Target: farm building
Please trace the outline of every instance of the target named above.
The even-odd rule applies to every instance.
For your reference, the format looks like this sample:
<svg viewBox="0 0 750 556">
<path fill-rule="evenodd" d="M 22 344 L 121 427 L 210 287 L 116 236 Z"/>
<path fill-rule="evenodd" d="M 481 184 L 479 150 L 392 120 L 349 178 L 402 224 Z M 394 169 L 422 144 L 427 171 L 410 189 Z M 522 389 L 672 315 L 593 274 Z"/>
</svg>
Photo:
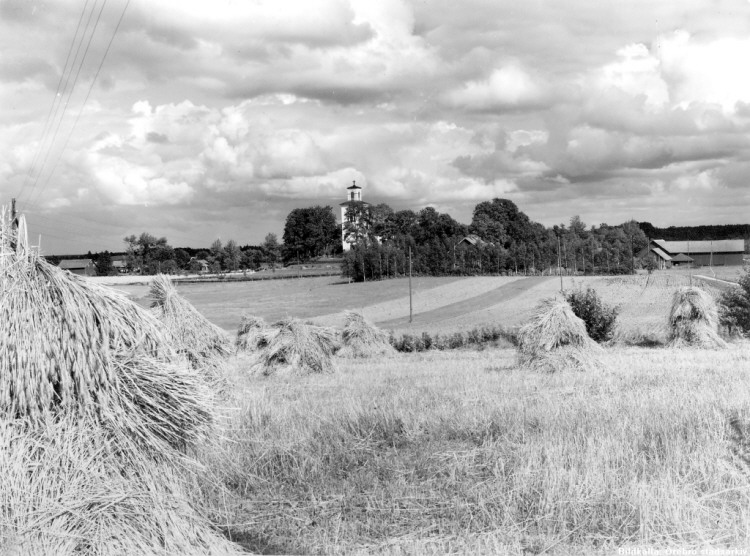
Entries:
<svg viewBox="0 0 750 556">
<path fill-rule="evenodd" d="M 96 276 L 96 269 L 92 260 L 93 259 L 64 259 L 59 263 L 59 268 L 66 270 L 74 274 L 85 276 Z"/>
<path fill-rule="evenodd" d="M 660 269 L 691 264 L 697 266 L 714 266 L 737 265 L 743 265 L 744 239 L 736 240 L 698 241 L 678 241 L 650 240 L 649 245 L 638 253 L 639 257 L 644 258 L 649 257 L 654 259 Z"/>
<path fill-rule="evenodd" d="M 123 273 L 127 272 L 127 255 L 115 255 L 111 257 L 112 267 L 118 271 L 118 273 Z"/>
<path fill-rule="evenodd" d="M 456 246 L 467 246 L 471 245 L 480 247 L 487 246 L 493 246 L 492 242 L 487 242 L 475 234 L 470 234 L 462 239 Z"/>
</svg>

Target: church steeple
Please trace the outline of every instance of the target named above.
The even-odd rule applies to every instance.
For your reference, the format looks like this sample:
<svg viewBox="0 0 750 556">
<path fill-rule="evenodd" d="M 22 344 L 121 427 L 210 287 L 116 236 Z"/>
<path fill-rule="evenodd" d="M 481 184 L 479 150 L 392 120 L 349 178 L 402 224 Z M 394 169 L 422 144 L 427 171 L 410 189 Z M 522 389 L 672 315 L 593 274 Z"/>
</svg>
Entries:
<svg viewBox="0 0 750 556">
<path fill-rule="evenodd" d="M 352 216 L 355 212 L 348 212 L 350 207 L 353 205 L 359 205 L 364 208 L 369 204 L 362 202 L 362 188 L 356 185 L 356 181 L 353 181 L 351 186 L 347 187 L 347 200 L 340 204 L 341 210 L 342 245 L 344 251 L 348 251 L 351 247 L 351 245 L 347 239 L 346 229 L 347 223 L 353 222 L 356 217 Z"/>
<path fill-rule="evenodd" d="M 347 201 L 352 201 L 361 202 L 361 187 L 357 186 L 355 180 L 353 180 L 352 185 L 347 188 L 348 195 Z"/>
</svg>

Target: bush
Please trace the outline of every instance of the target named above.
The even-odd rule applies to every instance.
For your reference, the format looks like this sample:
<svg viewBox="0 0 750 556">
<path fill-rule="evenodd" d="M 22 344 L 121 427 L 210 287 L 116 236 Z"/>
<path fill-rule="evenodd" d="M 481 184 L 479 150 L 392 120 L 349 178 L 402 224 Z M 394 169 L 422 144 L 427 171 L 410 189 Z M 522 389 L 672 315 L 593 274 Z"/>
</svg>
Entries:
<svg viewBox="0 0 750 556">
<path fill-rule="evenodd" d="M 722 293 L 719 300 L 720 324 L 727 329 L 730 334 L 750 335 L 750 272 L 746 271 L 739 281 L 739 288 L 732 288 Z"/>
<path fill-rule="evenodd" d="M 575 315 L 584 321 L 588 335 L 597 342 L 601 343 L 612 339 L 614 332 L 614 327 L 617 316 L 618 309 L 603 304 L 595 290 L 589 287 L 586 291 L 578 290 L 570 292 L 566 294 L 566 299 L 570 305 Z"/>
</svg>

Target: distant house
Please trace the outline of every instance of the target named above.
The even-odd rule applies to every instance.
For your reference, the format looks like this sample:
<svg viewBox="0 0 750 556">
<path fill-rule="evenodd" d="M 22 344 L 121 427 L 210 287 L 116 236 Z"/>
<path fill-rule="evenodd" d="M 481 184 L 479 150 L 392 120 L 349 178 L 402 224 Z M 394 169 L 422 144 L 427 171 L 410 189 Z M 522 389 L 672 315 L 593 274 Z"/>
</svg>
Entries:
<svg viewBox="0 0 750 556">
<path fill-rule="evenodd" d="M 485 241 L 475 234 L 470 234 L 462 239 L 458 242 L 457 246 L 476 246 L 480 247 L 485 246 L 490 246 L 495 245 L 490 242 Z"/>
<path fill-rule="evenodd" d="M 737 265 L 743 265 L 744 239 L 737 240 L 697 241 L 677 241 L 651 240 L 648 246 L 639 252 L 638 256 L 642 258 L 652 258 L 660 269 L 690 264 L 698 266 L 714 266 Z"/>
<path fill-rule="evenodd" d="M 111 257 L 112 263 L 112 267 L 119 273 L 123 273 L 127 272 L 127 255 L 116 255 Z"/>
<path fill-rule="evenodd" d="M 202 274 L 209 272 L 209 265 L 207 260 L 203 259 L 199 259 L 195 257 L 191 257 L 189 263 L 189 267 L 192 271 L 196 271 Z"/>
<path fill-rule="evenodd" d="M 97 272 L 92 259 L 64 259 L 59 263 L 59 268 L 69 271 L 73 274 L 85 276 L 95 276 Z"/>
</svg>

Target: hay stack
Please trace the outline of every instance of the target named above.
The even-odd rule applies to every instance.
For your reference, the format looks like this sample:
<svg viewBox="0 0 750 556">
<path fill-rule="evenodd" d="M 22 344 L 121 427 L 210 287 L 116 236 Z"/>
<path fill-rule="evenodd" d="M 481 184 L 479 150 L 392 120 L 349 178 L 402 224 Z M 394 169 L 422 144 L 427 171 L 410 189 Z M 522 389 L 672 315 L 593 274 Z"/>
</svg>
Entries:
<svg viewBox="0 0 750 556">
<path fill-rule="evenodd" d="M 567 370 L 586 370 L 600 367 L 599 355 L 602 350 L 587 334 L 584 322 L 574 314 L 569 304 L 564 300 L 551 298 L 542 301 L 538 306 L 530 321 L 519 330 L 518 335 L 519 363 L 521 367 L 539 371 L 552 372 Z"/>
<path fill-rule="evenodd" d="M 718 348 L 726 348 L 727 344 L 718 334 L 719 319 L 717 306 L 712 296 L 702 289 L 695 287 L 682 287 L 676 291 L 673 297 L 668 322 L 669 328 L 668 347 L 680 347 L 689 346 L 709 349 Z"/>
<path fill-rule="evenodd" d="M 345 327 L 342 332 L 342 340 L 343 346 L 339 354 L 345 357 L 364 358 L 376 356 L 391 355 L 396 352 L 390 344 L 388 334 L 374 326 L 359 313 L 347 310 Z"/>
<path fill-rule="evenodd" d="M 235 345 L 238 352 L 253 352 L 268 345 L 268 343 L 273 336 L 274 332 L 270 330 L 264 319 L 246 314 L 242 316 L 240 325 L 238 329 Z"/>
<path fill-rule="evenodd" d="M 269 375 L 279 371 L 299 373 L 325 373 L 334 371 L 333 356 L 340 347 L 335 329 L 317 326 L 294 319 L 285 319 L 273 325 L 279 330 L 270 340 L 267 346 L 260 350 L 258 364 L 263 375 Z"/>
<path fill-rule="evenodd" d="M 172 347 L 161 323 L 151 314 L 119 294 L 48 264 L 22 240 L 16 241 L 5 210 L 0 215 L 0 478 L 0 554 L 168 554 L 239 553 L 211 529 L 201 515 L 195 493 L 198 465 L 186 455 L 186 448 L 197 446 L 212 432 L 213 404 L 206 382 Z"/>
<path fill-rule="evenodd" d="M 150 294 L 153 300 L 152 307 L 157 317 L 163 324 L 173 346 L 181 353 L 185 355 L 194 367 L 212 373 L 224 358 L 230 354 L 230 345 L 228 336 L 224 331 L 206 319 L 194 306 L 178 293 L 171 280 L 166 275 L 156 275 L 151 283 Z"/>
</svg>

